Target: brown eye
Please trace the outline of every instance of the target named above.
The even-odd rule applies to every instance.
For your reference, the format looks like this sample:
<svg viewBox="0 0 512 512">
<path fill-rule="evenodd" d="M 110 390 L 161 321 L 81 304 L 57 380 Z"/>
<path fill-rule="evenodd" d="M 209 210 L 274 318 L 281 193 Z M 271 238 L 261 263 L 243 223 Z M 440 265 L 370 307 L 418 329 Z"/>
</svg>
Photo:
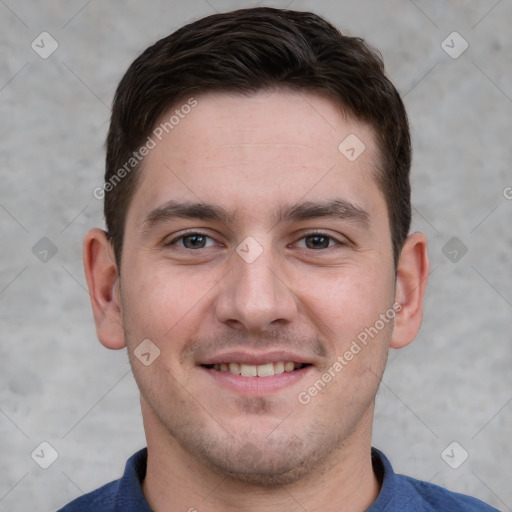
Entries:
<svg viewBox="0 0 512 512">
<path fill-rule="evenodd" d="M 183 243 L 184 246 L 189 249 L 203 248 L 205 246 L 206 238 L 205 236 L 195 234 L 197 235 L 188 235 L 184 237 L 182 237 Z"/>
<path fill-rule="evenodd" d="M 314 249 L 324 249 L 329 247 L 330 237 L 323 235 L 310 235 L 306 237 L 305 236 L 307 248 Z"/>
<path fill-rule="evenodd" d="M 191 232 L 193 233 L 183 234 L 180 236 L 165 244 L 167 246 L 172 246 L 176 245 L 183 248 L 188 249 L 201 249 L 205 248 L 210 247 L 214 245 L 214 241 L 208 235 L 198 232 Z"/>
</svg>

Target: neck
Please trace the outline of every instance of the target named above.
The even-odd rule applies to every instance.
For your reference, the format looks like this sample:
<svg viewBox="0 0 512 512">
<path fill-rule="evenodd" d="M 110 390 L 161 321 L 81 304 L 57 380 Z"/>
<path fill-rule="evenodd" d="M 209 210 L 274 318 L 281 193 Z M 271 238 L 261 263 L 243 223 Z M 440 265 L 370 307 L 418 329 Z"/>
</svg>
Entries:
<svg viewBox="0 0 512 512">
<path fill-rule="evenodd" d="M 377 498 L 381 486 L 373 471 L 371 459 L 371 431 L 373 406 L 360 423 L 357 430 L 336 449 L 323 464 L 298 481 L 283 486 L 257 486 L 245 483 L 214 471 L 186 452 L 174 439 L 169 437 L 154 417 L 146 415 L 144 420 L 148 446 L 148 457 L 146 478 L 143 483 L 143 491 L 150 506 L 154 512 L 168 512 L 175 510 L 222 512 L 268 512 L 281 508 L 288 511 L 321 510 L 325 512 L 359 512 L 368 508 Z"/>
</svg>

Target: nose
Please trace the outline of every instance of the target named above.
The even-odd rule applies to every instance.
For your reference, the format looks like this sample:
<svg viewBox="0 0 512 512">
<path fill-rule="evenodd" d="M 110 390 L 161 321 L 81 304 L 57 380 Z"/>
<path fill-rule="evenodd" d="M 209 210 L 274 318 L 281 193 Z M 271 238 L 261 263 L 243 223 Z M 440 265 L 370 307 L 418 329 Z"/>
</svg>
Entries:
<svg viewBox="0 0 512 512">
<path fill-rule="evenodd" d="M 217 320 L 233 328 L 247 331 L 252 333 L 263 332 L 279 325 L 283 326 L 289 324 L 298 313 L 297 298 L 291 289 L 282 267 L 270 248 L 264 248 L 263 252 L 253 261 L 246 260 L 237 253 L 233 253 L 230 263 L 232 268 L 221 282 L 217 298 L 215 312 Z"/>
</svg>

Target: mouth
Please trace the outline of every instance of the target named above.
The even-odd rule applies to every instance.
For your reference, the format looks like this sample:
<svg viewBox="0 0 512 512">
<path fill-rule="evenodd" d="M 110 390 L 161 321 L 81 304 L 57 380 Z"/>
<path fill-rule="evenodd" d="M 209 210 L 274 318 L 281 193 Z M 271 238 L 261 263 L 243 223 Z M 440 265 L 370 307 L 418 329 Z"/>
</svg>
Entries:
<svg viewBox="0 0 512 512">
<path fill-rule="evenodd" d="M 206 379 L 204 386 L 214 389 L 218 386 L 237 395 L 250 396 L 269 396 L 289 388 L 291 389 L 304 379 L 309 379 L 315 369 L 315 363 L 313 359 L 286 351 L 274 351 L 265 353 L 249 352 L 242 350 L 237 350 L 212 356 L 196 363 L 198 368 Z"/>
<path fill-rule="evenodd" d="M 261 364 L 250 364 L 239 362 L 226 362 L 211 364 L 202 364 L 201 367 L 218 372 L 224 372 L 243 377 L 253 377 L 266 378 L 293 372 L 312 365 L 308 363 L 302 363 L 290 361 L 279 361 L 275 362 L 269 362 Z"/>
</svg>

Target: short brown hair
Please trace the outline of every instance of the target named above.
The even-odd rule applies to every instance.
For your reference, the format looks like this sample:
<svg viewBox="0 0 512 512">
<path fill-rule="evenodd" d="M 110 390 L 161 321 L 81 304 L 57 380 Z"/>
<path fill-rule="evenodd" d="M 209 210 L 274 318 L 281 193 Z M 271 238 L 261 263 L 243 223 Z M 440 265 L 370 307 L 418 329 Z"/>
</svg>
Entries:
<svg viewBox="0 0 512 512">
<path fill-rule="evenodd" d="M 346 36 L 324 19 L 312 13 L 261 7 L 216 14 L 198 20 L 183 27 L 149 47 L 132 63 L 119 84 L 114 99 L 110 126 L 106 143 L 106 158 L 104 210 L 108 236 L 113 246 L 119 271 L 126 215 L 137 184 L 140 166 L 133 156 L 144 144 L 162 115 L 180 102 L 204 92 L 214 91 L 247 94 L 276 88 L 319 93 L 331 98 L 346 114 L 370 125 L 375 133 L 381 159 L 377 182 L 387 202 L 395 266 L 410 227 L 411 214 L 409 172 L 411 161 L 411 145 L 406 111 L 397 90 L 385 75 L 382 57 L 360 38 Z M 126 166 L 131 161 L 133 169 Z"/>
</svg>

